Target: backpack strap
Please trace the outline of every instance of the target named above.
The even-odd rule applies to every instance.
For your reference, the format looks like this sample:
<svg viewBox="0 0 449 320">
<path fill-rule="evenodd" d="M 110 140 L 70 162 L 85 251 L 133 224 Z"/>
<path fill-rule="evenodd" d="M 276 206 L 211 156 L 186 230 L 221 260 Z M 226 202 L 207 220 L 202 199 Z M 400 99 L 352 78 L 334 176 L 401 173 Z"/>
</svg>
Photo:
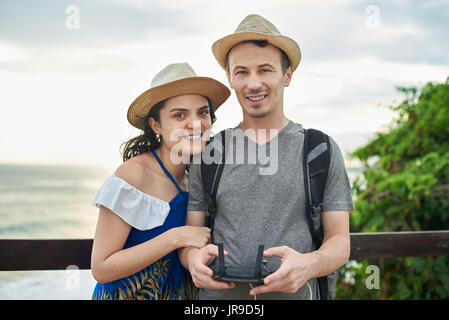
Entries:
<svg viewBox="0 0 449 320">
<path fill-rule="evenodd" d="M 321 218 L 323 210 L 322 203 L 330 162 L 330 148 L 329 137 L 322 132 L 314 129 L 305 130 L 304 151 L 303 165 L 304 171 L 304 181 L 306 196 L 306 212 L 313 241 L 317 250 L 322 244 L 324 235 Z M 327 276 L 317 278 L 320 291 L 321 300 L 327 300 L 328 296 Z"/>
<path fill-rule="evenodd" d="M 223 243 L 219 243 L 218 246 L 219 253 L 218 260 L 218 274 L 221 278 L 222 277 L 225 275 L 225 269 L 224 252 L 224 248 Z"/>
<path fill-rule="evenodd" d="M 206 226 L 211 229 L 211 243 L 214 243 L 213 238 L 214 224 L 216 212 L 216 196 L 222 172 L 224 167 L 225 159 L 225 129 L 218 134 L 220 134 L 222 150 L 221 161 L 218 163 L 215 161 L 209 164 L 204 162 L 202 157 L 201 166 L 201 173 L 204 193 L 205 201 L 207 206 L 206 219 Z M 214 155 L 215 151 L 220 151 L 213 147 L 211 151 L 211 156 L 217 159 Z M 215 140 L 214 136 L 207 144 L 211 144 Z"/>
</svg>

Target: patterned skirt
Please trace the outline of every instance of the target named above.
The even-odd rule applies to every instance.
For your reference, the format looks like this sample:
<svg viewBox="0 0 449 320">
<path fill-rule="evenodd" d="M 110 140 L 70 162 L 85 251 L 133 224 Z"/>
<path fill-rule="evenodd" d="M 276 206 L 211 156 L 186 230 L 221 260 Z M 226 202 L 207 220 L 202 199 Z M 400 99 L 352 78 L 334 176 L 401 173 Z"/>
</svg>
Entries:
<svg viewBox="0 0 449 320">
<path fill-rule="evenodd" d="M 165 259 L 164 258 L 155 262 L 146 268 L 137 273 L 125 278 L 102 284 L 97 283 L 92 296 L 92 300 L 195 300 L 199 291 L 194 285 L 189 273 L 183 268 L 178 259 L 175 259 L 175 265 L 171 264 L 169 258 Z"/>
</svg>

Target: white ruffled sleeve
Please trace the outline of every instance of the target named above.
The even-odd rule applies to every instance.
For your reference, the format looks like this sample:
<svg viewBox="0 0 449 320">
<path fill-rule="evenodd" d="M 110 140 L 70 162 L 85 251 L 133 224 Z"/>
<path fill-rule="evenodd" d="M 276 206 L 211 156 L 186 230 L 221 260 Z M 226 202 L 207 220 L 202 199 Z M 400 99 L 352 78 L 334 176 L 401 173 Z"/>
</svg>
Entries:
<svg viewBox="0 0 449 320">
<path fill-rule="evenodd" d="M 162 225 L 169 213 L 170 209 L 169 204 L 162 200 L 144 193 L 126 182 L 126 181 L 113 175 L 106 179 L 97 194 L 92 204 L 99 208 L 103 206 L 109 209 L 130 225 L 135 228 L 142 231 L 151 229 Z"/>
</svg>

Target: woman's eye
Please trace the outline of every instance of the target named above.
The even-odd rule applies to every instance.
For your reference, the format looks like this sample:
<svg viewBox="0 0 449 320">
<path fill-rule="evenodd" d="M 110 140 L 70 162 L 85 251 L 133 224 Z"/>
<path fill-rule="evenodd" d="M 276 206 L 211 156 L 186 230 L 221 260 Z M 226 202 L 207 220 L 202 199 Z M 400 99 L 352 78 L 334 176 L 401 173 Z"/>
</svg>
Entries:
<svg viewBox="0 0 449 320">
<path fill-rule="evenodd" d="M 186 116 L 182 113 L 176 113 L 175 116 L 176 118 L 180 118 L 181 119 L 185 117 Z"/>
<path fill-rule="evenodd" d="M 209 115 L 209 110 L 205 110 L 201 112 L 200 113 L 200 114 L 205 116 Z"/>
</svg>

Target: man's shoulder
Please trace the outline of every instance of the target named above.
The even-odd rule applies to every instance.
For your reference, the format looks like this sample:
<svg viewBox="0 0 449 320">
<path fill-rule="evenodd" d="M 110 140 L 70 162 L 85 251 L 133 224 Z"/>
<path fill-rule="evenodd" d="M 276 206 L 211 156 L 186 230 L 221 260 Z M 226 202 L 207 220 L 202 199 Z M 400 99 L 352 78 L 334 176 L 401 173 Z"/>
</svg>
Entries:
<svg viewBox="0 0 449 320">
<path fill-rule="evenodd" d="M 302 124 L 291 121 L 291 125 L 288 131 L 288 132 L 299 136 L 303 136 L 305 133 L 305 129 Z"/>
</svg>

